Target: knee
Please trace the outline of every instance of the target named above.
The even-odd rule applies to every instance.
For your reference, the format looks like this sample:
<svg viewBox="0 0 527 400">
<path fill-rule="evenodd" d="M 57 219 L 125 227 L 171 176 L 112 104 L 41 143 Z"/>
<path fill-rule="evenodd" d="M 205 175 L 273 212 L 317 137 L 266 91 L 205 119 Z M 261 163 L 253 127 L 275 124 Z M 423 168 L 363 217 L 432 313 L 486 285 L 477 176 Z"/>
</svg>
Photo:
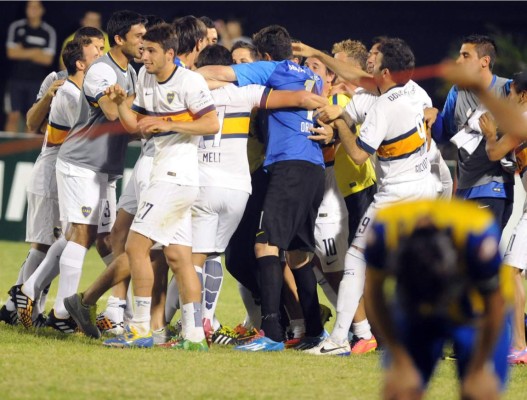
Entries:
<svg viewBox="0 0 527 400">
<path fill-rule="evenodd" d="M 100 256 L 103 257 L 111 253 L 112 252 L 112 248 L 110 240 L 110 234 L 107 233 L 103 234 L 98 234 L 95 242 L 96 248 Z"/>
</svg>

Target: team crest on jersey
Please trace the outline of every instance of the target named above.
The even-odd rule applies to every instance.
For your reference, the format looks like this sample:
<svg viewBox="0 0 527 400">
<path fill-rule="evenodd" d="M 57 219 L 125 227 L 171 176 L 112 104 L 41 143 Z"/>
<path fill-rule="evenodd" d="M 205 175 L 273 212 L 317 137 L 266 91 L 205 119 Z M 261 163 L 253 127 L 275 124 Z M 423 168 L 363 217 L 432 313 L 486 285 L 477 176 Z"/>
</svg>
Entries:
<svg viewBox="0 0 527 400">
<path fill-rule="evenodd" d="M 174 100 L 175 94 L 174 92 L 169 92 L 166 97 L 169 104 Z"/>
<path fill-rule="evenodd" d="M 91 213 L 92 212 L 92 208 L 90 207 L 82 206 L 81 209 L 81 211 L 84 216 L 84 217 L 88 217 Z"/>
</svg>

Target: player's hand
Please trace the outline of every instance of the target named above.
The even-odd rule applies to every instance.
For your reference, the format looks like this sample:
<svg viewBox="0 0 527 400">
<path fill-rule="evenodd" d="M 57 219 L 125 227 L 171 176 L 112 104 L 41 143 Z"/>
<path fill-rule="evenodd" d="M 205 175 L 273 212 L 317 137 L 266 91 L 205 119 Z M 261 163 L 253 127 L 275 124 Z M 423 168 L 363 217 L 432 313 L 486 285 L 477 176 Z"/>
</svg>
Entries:
<svg viewBox="0 0 527 400">
<path fill-rule="evenodd" d="M 159 117 L 145 117 L 138 121 L 138 127 L 143 136 L 146 137 L 148 135 L 171 131 L 171 123 Z"/>
<path fill-rule="evenodd" d="M 424 120 L 428 127 L 431 127 L 435 122 L 437 118 L 438 113 L 439 109 L 432 107 L 430 108 L 425 108 L 424 111 Z"/>
<path fill-rule="evenodd" d="M 496 375 L 488 368 L 484 368 L 478 371 L 468 372 L 463 381 L 461 387 L 461 398 L 464 400 L 495 400 L 499 398 L 499 384 Z"/>
<path fill-rule="evenodd" d="M 310 92 L 305 92 L 304 94 L 304 98 L 301 107 L 305 109 L 312 110 L 318 109 L 327 105 L 327 98 L 315 94 Z"/>
<path fill-rule="evenodd" d="M 497 128 L 496 122 L 490 113 L 486 111 L 479 119 L 479 124 L 482 132 L 486 139 L 491 141 L 496 140 Z"/>
<path fill-rule="evenodd" d="M 331 86 L 331 89 L 329 95 L 332 96 L 336 94 L 343 94 L 349 97 L 351 97 L 355 94 L 354 90 L 347 86 L 345 82 L 340 82 Z"/>
<path fill-rule="evenodd" d="M 316 120 L 321 127 L 317 128 L 313 127 L 308 130 L 316 134 L 308 136 L 308 139 L 319 142 L 321 142 L 324 144 L 328 144 L 332 142 L 334 138 L 334 132 L 333 128 L 329 125 L 324 123 L 320 120 Z"/>
<path fill-rule="evenodd" d="M 51 98 L 55 96 L 58 89 L 64 84 L 65 80 L 66 79 L 61 79 L 53 82 L 49 88 L 46 93 L 46 96 L 51 97 Z"/>
<path fill-rule="evenodd" d="M 440 74 L 445 79 L 451 82 L 461 88 L 471 90 L 482 91 L 486 89 L 484 84 L 481 79 L 477 70 L 477 66 L 466 64 L 457 64 L 453 62 L 446 62 L 441 65 L 441 70 Z"/>
<path fill-rule="evenodd" d="M 315 112 L 314 117 L 315 117 L 325 123 L 331 122 L 332 121 L 338 118 L 342 115 L 343 111 L 342 107 L 338 105 L 329 105 L 326 101 L 326 105 Z"/>
<path fill-rule="evenodd" d="M 105 91 L 105 95 L 112 101 L 116 104 L 119 105 L 123 103 L 127 98 L 127 94 L 125 90 L 118 84 L 114 84 L 114 85 L 108 87 Z"/>
<path fill-rule="evenodd" d="M 297 43 L 292 43 L 292 45 L 293 55 L 297 56 L 306 57 L 316 57 L 319 51 L 303 43 L 299 42 Z"/>
<path fill-rule="evenodd" d="M 415 366 L 411 363 L 403 366 L 393 363 L 386 372 L 383 393 L 383 399 L 388 400 L 414 400 L 421 399 L 423 391 L 421 377 Z"/>
</svg>

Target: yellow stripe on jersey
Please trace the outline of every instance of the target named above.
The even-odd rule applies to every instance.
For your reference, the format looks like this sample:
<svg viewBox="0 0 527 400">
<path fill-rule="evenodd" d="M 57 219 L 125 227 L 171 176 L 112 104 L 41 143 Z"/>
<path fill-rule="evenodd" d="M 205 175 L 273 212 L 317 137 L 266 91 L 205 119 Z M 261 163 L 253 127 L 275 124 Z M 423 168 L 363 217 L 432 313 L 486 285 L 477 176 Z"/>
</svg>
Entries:
<svg viewBox="0 0 527 400">
<path fill-rule="evenodd" d="M 248 134 L 249 132 L 250 120 L 250 116 L 235 117 L 231 117 L 225 116 L 223 122 L 222 131 L 222 135 L 237 134 Z"/>
<path fill-rule="evenodd" d="M 64 141 L 68 133 L 69 129 L 60 129 L 49 124 L 47 126 L 47 141 L 48 145 L 61 145 Z"/>
<path fill-rule="evenodd" d="M 393 140 L 383 142 L 377 151 L 380 160 L 388 160 L 400 158 L 411 155 L 415 152 L 425 143 L 425 139 L 421 137 L 416 129 L 409 134 L 405 134 L 400 137 Z"/>
<path fill-rule="evenodd" d="M 168 114 L 160 116 L 163 120 L 177 122 L 190 122 L 194 120 L 194 119 L 191 114 L 187 111 L 188 112 L 184 112 L 175 114 Z"/>
</svg>

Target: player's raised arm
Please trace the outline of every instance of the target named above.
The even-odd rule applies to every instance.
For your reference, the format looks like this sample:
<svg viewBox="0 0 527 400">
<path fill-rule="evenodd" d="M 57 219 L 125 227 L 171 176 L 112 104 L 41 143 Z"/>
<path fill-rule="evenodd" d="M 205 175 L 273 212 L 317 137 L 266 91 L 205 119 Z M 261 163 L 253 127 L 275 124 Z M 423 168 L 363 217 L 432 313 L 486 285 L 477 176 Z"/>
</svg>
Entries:
<svg viewBox="0 0 527 400">
<path fill-rule="evenodd" d="M 228 66 L 214 66 L 210 65 L 206 66 L 200 68 L 195 71 L 200 74 L 208 81 L 233 82 L 237 81 L 236 75 L 232 67 Z"/>
<path fill-rule="evenodd" d="M 28 111 L 26 117 L 26 124 L 29 130 L 33 132 L 38 132 L 39 128 L 46 125 L 45 122 L 50 108 L 51 102 L 56 93 L 57 89 L 65 82 L 64 78 L 53 82 L 49 88 L 45 93 Z"/>
<path fill-rule="evenodd" d="M 266 101 L 265 108 L 270 109 L 295 107 L 293 108 L 301 108 L 310 110 L 320 108 L 327 104 L 327 99 L 323 97 L 304 90 L 299 91 L 272 90 L 269 94 Z"/>
<path fill-rule="evenodd" d="M 178 133 L 201 136 L 204 135 L 211 135 L 217 133 L 220 128 L 219 121 L 215 110 L 211 110 L 193 121 L 171 121 L 165 120 L 159 117 L 145 117 L 138 122 L 138 127 L 143 134 L 153 134 L 173 131 Z"/>
<path fill-rule="evenodd" d="M 136 133 L 140 130 L 137 125 L 137 114 L 132 111 L 130 104 L 129 96 L 127 96 L 126 92 L 118 83 L 107 88 L 105 92 L 105 96 L 106 100 L 112 103 L 112 107 L 115 107 L 117 111 L 118 117 L 124 128 L 130 133 Z M 134 97 L 130 96 L 132 98 Z"/>
</svg>

